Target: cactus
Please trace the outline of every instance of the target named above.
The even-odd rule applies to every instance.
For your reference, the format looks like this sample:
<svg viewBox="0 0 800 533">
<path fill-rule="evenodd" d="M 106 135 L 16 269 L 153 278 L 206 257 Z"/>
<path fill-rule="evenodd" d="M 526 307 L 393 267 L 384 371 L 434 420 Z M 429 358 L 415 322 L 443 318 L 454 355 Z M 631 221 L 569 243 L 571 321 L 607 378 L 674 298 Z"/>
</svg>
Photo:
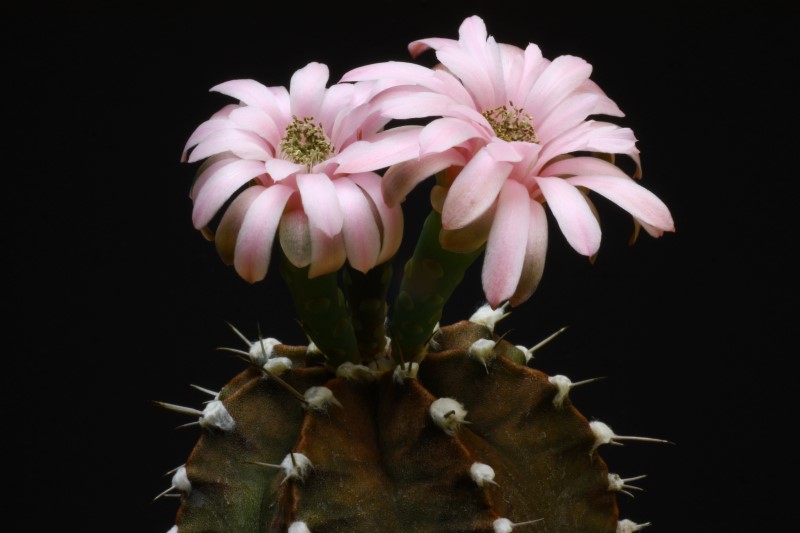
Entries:
<svg viewBox="0 0 800 533">
<path fill-rule="evenodd" d="M 190 162 L 204 160 L 192 189 L 194 223 L 245 280 L 256 283 L 267 275 L 274 247 L 280 251 L 280 273 L 289 289 L 309 345 L 289 347 L 272 338 L 251 340 L 234 328 L 247 349 L 226 348 L 249 365 L 218 392 L 196 387 L 212 397 L 202 410 L 157 401 L 160 406 L 193 417 L 203 433 L 187 461 L 175 470 L 167 493 L 180 493 L 181 503 L 173 532 L 509 532 L 516 528 L 545 532 L 628 533 L 648 527 L 619 517 L 615 493 L 638 489 L 609 470 L 598 452 L 601 445 L 628 440 L 664 442 L 658 439 L 617 435 L 601 421 L 588 422 L 569 401 L 570 388 L 595 381 L 547 375 L 530 367 L 533 352 L 562 330 L 530 349 L 514 345 L 495 333 L 495 324 L 532 295 L 541 279 L 547 243 L 547 205 L 573 249 L 591 258 L 599 248 L 600 230 L 588 190 L 604 195 L 631 213 L 636 225 L 655 237 L 674 228 L 667 207 L 613 164 L 615 153 L 630 156 L 641 173 L 632 131 L 611 124 L 585 120 L 590 114 L 619 114 L 615 104 L 588 80 L 588 64 L 571 56 L 551 62 L 536 56 L 538 49 L 499 48 L 478 17 L 470 17 L 461 25 L 459 41 L 435 39 L 411 43 L 412 54 L 434 47 L 452 72 L 390 62 L 355 69 L 327 90 L 328 67 L 313 62 L 295 73 L 289 90 L 237 79 L 214 88 L 238 99 L 201 125 L 190 138 L 183 156 Z M 432 207 L 393 302 L 388 297 L 403 226 L 400 204 L 411 188 L 428 175 L 436 175 Z M 464 322 L 438 327 L 445 306 L 471 264 L 484 254 L 482 281 L 487 303 Z M 428 124 L 383 129 L 390 119 L 429 117 L 432 105 L 443 117 Z M 505 92 L 527 95 L 520 108 Z"/>
<path fill-rule="evenodd" d="M 569 400 L 570 381 L 563 376 L 550 377 L 525 365 L 525 352 L 493 334 L 492 329 L 476 319 L 444 327 L 433 338 L 434 347 L 422 362 L 399 365 L 392 371 L 375 372 L 363 366 L 345 365 L 336 374 L 313 360 L 305 346 L 275 345 L 271 357 L 291 359 L 293 368 L 278 375 L 254 364 L 230 381 L 216 397 L 235 423 L 224 427 L 209 423 L 173 485 L 183 498 L 176 522 L 179 532 L 235 531 L 390 532 L 423 531 L 509 531 L 514 524 L 540 520 L 530 531 L 615 532 L 619 523 L 615 491 L 624 490 L 618 476 L 610 475 L 596 448 L 607 436 L 578 412 Z"/>
</svg>

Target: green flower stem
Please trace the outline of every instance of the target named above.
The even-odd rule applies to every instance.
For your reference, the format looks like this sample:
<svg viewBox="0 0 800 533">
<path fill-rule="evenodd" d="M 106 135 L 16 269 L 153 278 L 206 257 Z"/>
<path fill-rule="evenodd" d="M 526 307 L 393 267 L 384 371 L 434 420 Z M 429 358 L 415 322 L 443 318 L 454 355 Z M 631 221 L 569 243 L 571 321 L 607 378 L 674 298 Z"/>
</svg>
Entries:
<svg viewBox="0 0 800 533">
<path fill-rule="evenodd" d="M 352 323 L 348 316 L 344 296 L 337 283 L 337 273 L 326 274 L 310 279 L 308 277 L 309 267 L 299 268 L 295 266 L 282 254 L 280 269 L 282 275 L 289 288 L 304 329 L 310 338 L 327 358 L 328 364 L 334 368 L 345 362 L 360 363 L 360 355 Z"/>
<path fill-rule="evenodd" d="M 462 281 L 465 271 L 483 251 L 482 247 L 471 253 L 455 253 L 444 250 L 439 243 L 439 235 L 442 227 L 440 214 L 433 210 L 426 220 L 412 259 L 406 263 L 401 287 L 394 305 L 390 330 L 393 346 L 393 356 L 396 361 L 418 361 L 425 356 L 427 343 L 441 317 L 443 308 L 458 284 Z"/>
<path fill-rule="evenodd" d="M 385 320 L 387 313 L 386 297 L 392 275 L 392 266 L 390 261 L 374 267 L 365 274 L 352 268 L 348 265 L 343 269 L 344 290 L 350 311 L 350 315 L 357 340 L 359 352 L 365 359 L 372 360 L 384 350 L 386 333 L 385 328 Z"/>
</svg>

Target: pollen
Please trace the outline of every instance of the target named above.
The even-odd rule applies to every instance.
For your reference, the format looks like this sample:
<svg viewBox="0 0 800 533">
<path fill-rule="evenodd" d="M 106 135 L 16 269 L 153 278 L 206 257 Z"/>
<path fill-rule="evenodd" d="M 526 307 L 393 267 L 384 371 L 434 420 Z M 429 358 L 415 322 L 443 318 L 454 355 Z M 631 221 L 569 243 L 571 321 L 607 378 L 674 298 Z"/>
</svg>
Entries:
<svg viewBox="0 0 800 533">
<path fill-rule="evenodd" d="M 280 148 L 284 155 L 292 162 L 305 165 L 309 170 L 317 164 L 327 159 L 334 150 L 330 141 L 326 136 L 321 124 L 315 123 L 313 117 L 306 117 L 301 120 L 297 116 L 293 116 L 293 121 L 286 127 L 285 134 L 280 143 Z"/>
<path fill-rule="evenodd" d="M 515 106 L 512 101 L 508 105 L 504 105 L 482 113 L 493 129 L 498 138 L 510 142 L 520 141 L 525 142 L 538 143 L 535 130 L 532 124 L 533 118 L 522 109 Z"/>
</svg>

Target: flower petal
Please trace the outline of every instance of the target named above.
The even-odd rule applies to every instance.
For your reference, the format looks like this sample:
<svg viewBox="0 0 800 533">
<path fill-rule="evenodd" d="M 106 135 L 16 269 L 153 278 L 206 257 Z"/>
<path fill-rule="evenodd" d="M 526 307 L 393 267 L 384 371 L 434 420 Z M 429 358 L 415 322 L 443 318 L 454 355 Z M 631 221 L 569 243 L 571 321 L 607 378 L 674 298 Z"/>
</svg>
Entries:
<svg viewBox="0 0 800 533">
<path fill-rule="evenodd" d="M 628 177 L 608 176 L 589 176 L 583 175 L 569 178 L 565 180 L 573 185 L 585 187 L 602 195 L 618 205 L 641 222 L 663 231 L 674 231 L 674 223 L 668 208 L 657 196 Z"/>
<path fill-rule="evenodd" d="M 254 132 L 269 143 L 276 152 L 283 134 L 278 128 L 273 119 L 263 111 L 257 107 L 247 106 L 232 111 L 230 115 L 230 121 L 237 127 Z"/>
<path fill-rule="evenodd" d="M 422 53 L 429 49 L 437 50 L 444 47 L 451 46 L 458 46 L 458 41 L 452 39 L 442 38 L 425 38 L 427 39 L 422 39 L 411 42 L 408 46 L 409 53 L 414 59 Z"/>
<path fill-rule="evenodd" d="M 309 221 L 307 215 L 300 209 L 295 209 L 286 212 L 281 219 L 279 229 L 279 236 L 281 247 L 286 257 L 292 264 L 298 268 L 303 268 L 311 264 L 312 250 Z"/>
<path fill-rule="evenodd" d="M 388 205 L 394 206 L 404 201 L 409 192 L 422 181 L 442 170 L 454 165 L 463 166 L 465 162 L 464 156 L 454 149 L 449 151 L 429 155 L 416 160 L 407 161 L 391 166 L 384 175 L 382 182 L 383 197 Z"/>
<path fill-rule="evenodd" d="M 381 189 L 382 181 L 379 175 L 372 173 L 351 174 L 350 179 L 358 185 L 370 199 L 377 210 L 380 217 L 382 238 L 381 249 L 376 264 L 380 264 L 388 260 L 395 255 L 401 243 L 404 223 L 402 211 L 399 205 L 391 207 L 385 203 Z"/>
<path fill-rule="evenodd" d="M 361 272 L 365 273 L 375 266 L 380 250 L 380 236 L 377 224 L 371 205 L 361 188 L 348 178 L 341 178 L 333 181 L 342 210 L 347 214 L 343 222 L 342 233 L 348 261 L 353 268 Z"/>
<path fill-rule="evenodd" d="M 489 235 L 483 264 L 482 275 L 483 288 L 488 302 L 494 308 L 514 294 L 520 281 L 526 254 L 527 237 L 530 217 L 530 201 L 527 190 L 520 182 L 506 181 L 498 197 L 497 208 Z"/>
<path fill-rule="evenodd" d="M 591 114 L 597 106 L 598 96 L 590 93 L 578 93 L 569 96 L 556 105 L 541 121 L 537 121 L 536 128 L 536 132 L 537 136 L 540 141 L 545 141 L 556 137 L 562 133 L 577 126 Z"/>
<path fill-rule="evenodd" d="M 419 151 L 419 134 L 422 128 L 421 126 L 405 126 L 386 131 L 374 141 L 361 141 L 353 143 L 334 158 L 340 165 L 336 173 L 354 173 L 377 170 L 404 161 L 417 158 Z"/>
<path fill-rule="evenodd" d="M 231 103 L 215 114 L 208 120 L 199 125 L 190 136 L 185 145 L 181 158 L 181 162 L 187 162 L 187 157 L 188 151 L 206 138 L 212 133 L 227 128 L 231 127 L 231 122 L 227 119 L 232 111 L 240 107 Z"/>
<path fill-rule="evenodd" d="M 234 261 L 237 238 L 244 218 L 253 202 L 266 188 L 259 185 L 248 188 L 239 195 L 235 199 L 226 210 L 220 221 L 214 239 L 217 250 L 223 262 L 228 265 L 233 265 Z"/>
<path fill-rule="evenodd" d="M 495 92 L 491 78 L 483 65 L 476 61 L 475 57 L 462 48 L 442 48 L 436 52 L 438 58 L 455 76 L 459 78 L 472 97 L 477 107 L 481 110 L 488 110 L 497 107 Z"/>
<path fill-rule="evenodd" d="M 280 181 L 294 174 L 305 170 L 305 165 L 295 163 L 283 159 L 271 158 L 266 161 L 264 165 L 266 171 L 274 181 Z"/>
<path fill-rule="evenodd" d="M 444 204 L 442 215 L 442 221 L 444 229 L 457 229 L 465 226 L 476 219 L 488 209 L 494 202 L 512 168 L 512 164 L 495 161 L 485 149 L 480 149 L 461 171 L 451 187 Z"/>
<path fill-rule="evenodd" d="M 410 119 L 445 115 L 449 106 L 454 104 L 452 99 L 446 95 L 429 92 L 418 87 L 411 87 L 403 86 L 383 92 L 374 100 L 374 104 L 383 115 L 395 119 Z"/>
<path fill-rule="evenodd" d="M 285 206 L 294 191 L 290 188 L 277 183 L 265 189 L 251 204 L 243 220 L 238 234 L 234 256 L 234 265 L 236 270 L 242 278 L 249 282 L 253 283 L 264 278 L 267 272 L 271 256 L 272 247 L 276 231 Z"/>
<path fill-rule="evenodd" d="M 470 122 L 461 119 L 451 118 L 440 118 L 432 122 L 423 128 L 419 136 L 420 153 L 420 157 L 435 153 L 440 153 L 460 144 L 469 139 L 478 137 L 482 138 L 486 138 L 485 134 Z"/>
<path fill-rule="evenodd" d="M 303 208 L 308 217 L 311 227 L 319 230 L 329 237 L 336 235 L 341 232 L 343 221 L 343 214 L 337 199 L 336 189 L 328 176 L 323 174 L 298 174 L 296 179 L 302 202 Z"/>
<path fill-rule="evenodd" d="M 194 204 L 192 216 L 194 227 L 198 229 L 205 227 L 225 202 L 242 186 L 252 179 L 264 173 L 264 163 L 260 161 L 242 160 L 235 160 L 222 166 L 212 175 L 208 179 L 198 191 Z"/>
<path fill-rule="evenodd" d="M 529 206 L 530 210 L 529 226 L 527 232 L 527 242 L 525 250 L 525 258 L 519 284 L 510 300 L 511 306 L 516 306 L 528 300 L 536 289 L 542 277 L 544 268 L 548 241 L 548 229 L 546 212 L 541 204 L 534 200 L 530 200 Z"/>
<path fill-rule="evenodd" d="M 271 90 L 255 80 L 249 79 L 239 79 L 222 83 L 212 88 L 210 91 L 217 92 L 230 96 L 239 100 L 245 104 L 256 107 L 260 109 L 273 118 L 280 116 L 284 116 L 274 94 Z"/>
<path fill-rule="evenodd" d="M 188 162 L 195 162 L 210 156 L 229 151 L 243 159 L 258 159 L 262 161 L 272 157 L 269 146 L 266 141 L 254 133 L 240 129 L 226 128 L 214 132 L 209 135 L 193 149 L 188 158 Z"/>
<path fill-rule="evenodd" d="M 590 76 L 593 67 L 584 60 L 574 56 L 565 55 L 556 58 L 542 72 L 522 105 L 525 112 L 532 116 L 537 120 L 549 114 L 552 108 L 583 84 Z"/>
<path fill-rule="evenodd" d="M 324 97 L 329 76 L 328 66 L 320 63 L 312 62 L 294 73 L 291 79 L 289 90 L 292 114 L 301 119 L 308 117 L 318 118 L 318 113 Z"/>
<path fill-rule="evenodd" d="M 346 253 L 343 240 L 341 233 L 330 237 L 320 230 L 310 224 L 310 229 L 312 253 L 312 258 L 309 270 L 309 279 L 322 275 L 335 272 L 342 267 L 346 259 Z"/>
<path fill-rule="evenodd" d="M 500 161 L 514 163 L 520 162 L 523 158 L 524 151 L 517 150 L 518 145 L 532 144 L 534 143 L 512 142 L 508 142 L 500 140 L 495 140 L 487 145 L 486 149 L 491 156 L 496 161 Z"/>
<path fill-rule="evenodd" d="M 224 156 L 220 154 L 206 159 L 199 168 L 195 179 L 190 189 L 189 197 L 194 202 L 198 193 L 203 187 L 206 182 L 219 170 L 226 165 L 239 160 L 239 159 L 232 155 Z"/>
<path fill-rule="evenodd" d="M 572 129 L 565 132 L 554 139 L 547 141 L 542 149 L 539 160 L 532 172 L 539 173 L 541 167 L 545 165 L 557 156 L 578 151 L 594 151 L 606 153 L 628 155 L 638 162 L 638 150 L 635 145 L 636 140 L 631 129 L 604 122 L 586 121 Z"/>
<path fill-rule="evenodd" d="M 584 255 L 591 256 L 595 254 L 599 248 L 601 237 L 601 232 L 599 224 L 590 207 L 579 190 L 562 178 L 550 177 L 535 177 L 537 182 L 562 232 L 569 243 L 575 250 Z"/>
<path fill-rule="evenodd" d="M 555 162 L 546 166 L 542 171 L 543 174 L 550 176 L 560 176 L 565 177 L 579 175 L 593 175 L 616 176 L 624 178 L 628 177 L 623 170 L 611 163 L 602 159 L 595 157 L 569 157 Z"/>
</svg>

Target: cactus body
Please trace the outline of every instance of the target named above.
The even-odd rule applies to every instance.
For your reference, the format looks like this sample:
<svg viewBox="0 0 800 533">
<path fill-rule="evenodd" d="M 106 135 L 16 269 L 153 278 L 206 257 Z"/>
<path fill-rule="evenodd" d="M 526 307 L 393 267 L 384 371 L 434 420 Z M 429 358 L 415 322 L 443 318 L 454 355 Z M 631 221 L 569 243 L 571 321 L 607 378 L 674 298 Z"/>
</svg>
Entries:
<svg viewBox="0 0 800 533">
<path fill-rule="evenodd" d="M 559 390 L 543 373 L 525 366 L 523 353 L 504 340 L 497 343 L 490 358 L 479 361 L 468 352 L 475 341 L 494 338 L 484 325 L 463 322 L 441 329 L 415 377 L 398 378 L 402 373 L 386 371 L 373 381 L 344 379 L 322 366 L 306 366 L 306 347 L 277 346 L 275 356 L 289 357 L 296 364 L 280 378 L 302 393 L 312 387 L 326 386 L 338 402 L 321 409 L 302 404 L 279 383 L 253 365 L 226 385 L 219 397 L 236 423 L 232 431 L 204 430 L 185 466 L 191 489 L 183 491 L 177 521 L 178 533 L 239 532 L 480 532 L 507 531 L 508 524 L 542 519 L 519 530 L 542 532 L 616 532 L 618 517 L 615 493 L 609 490 L 608 469 L 595 450 L 596 438 L 587 421 L 568 401 L 554 402 Z M 466 420 L 449 428 L 436 422 L 461 413 L 444 412 L 432 417 L 432 403 L 444 397 L 460 403 L 466 411 Z M 306 457 L 313 467 L 302 469 Z"/>
</svg>

